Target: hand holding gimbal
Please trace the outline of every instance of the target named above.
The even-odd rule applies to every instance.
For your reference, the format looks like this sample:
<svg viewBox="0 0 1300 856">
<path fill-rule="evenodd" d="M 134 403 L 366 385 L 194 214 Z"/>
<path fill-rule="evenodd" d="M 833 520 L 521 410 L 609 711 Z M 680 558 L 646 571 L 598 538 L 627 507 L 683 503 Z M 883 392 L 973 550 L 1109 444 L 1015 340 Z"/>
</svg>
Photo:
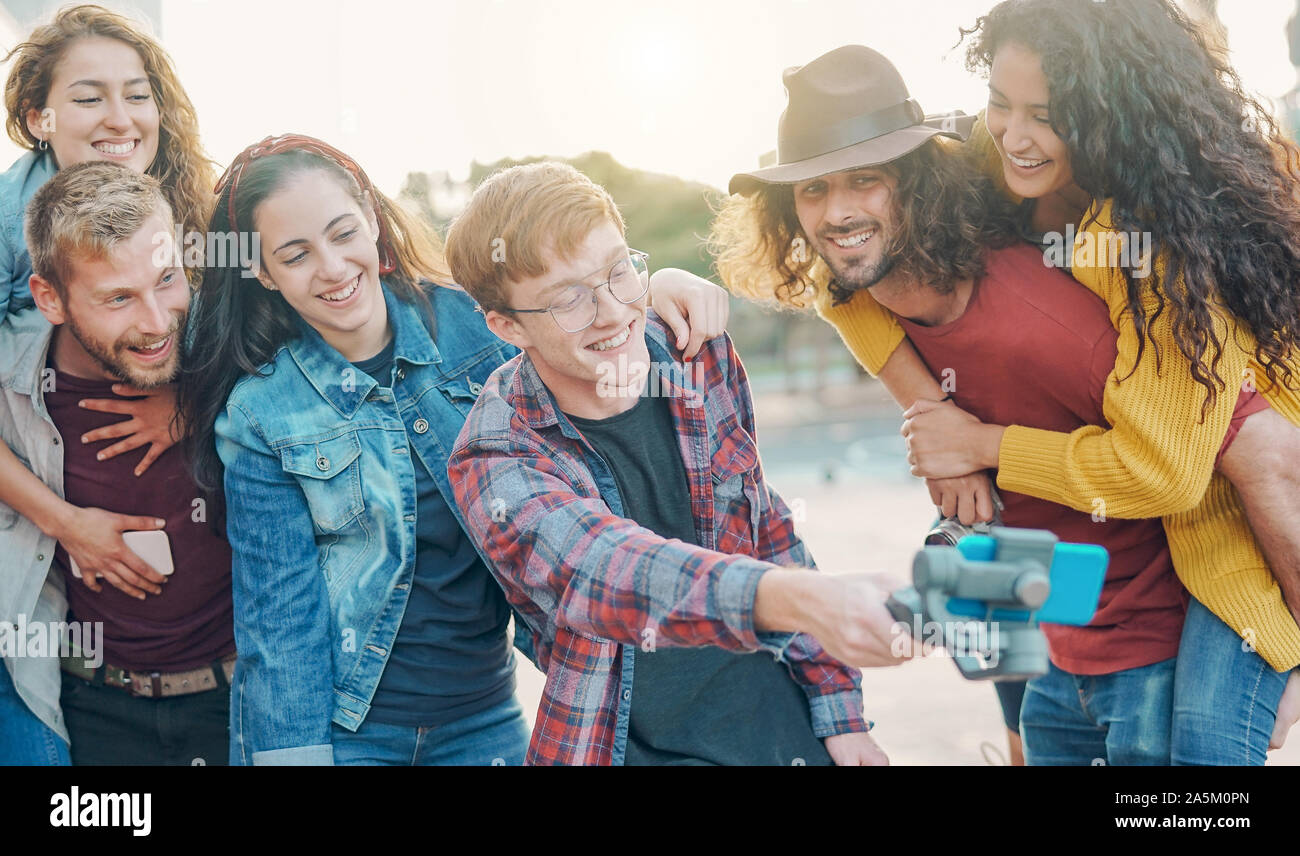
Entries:
<svg viewBox="0 0 1300 856">
<path fill-rule="evenodd" d="M 917 553 L 913 565 L 913 587 L 897 590 L 885 603 L 891 614 L 927 646 L 941 646 L 952 654 L 960 672 L 967 679 L 1021 680 L 1046 673 L 1048 666 L 1047 642 L 1038 625 L 1043 622 L 1086 625 L 1094 615 L 1108 563 L 1108 551 L 1097 545 L 1061 543 L 1050 531 L 993 526 L 989 535 L 967 535 L 954 546 L 927 546 Z"/>
</svg>

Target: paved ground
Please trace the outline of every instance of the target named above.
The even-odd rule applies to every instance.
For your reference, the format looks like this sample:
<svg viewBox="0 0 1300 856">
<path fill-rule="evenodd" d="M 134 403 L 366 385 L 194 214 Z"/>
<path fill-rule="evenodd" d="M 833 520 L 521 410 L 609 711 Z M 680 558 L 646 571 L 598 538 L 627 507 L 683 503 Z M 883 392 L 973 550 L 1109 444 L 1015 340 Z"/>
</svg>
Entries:
<svg viewBox="0 0 1300 856">
<path fill-rule="evenodd" d="M 925 487 L 906 474 L 896 412 L 873 383 L 834 389 L 818 398 L 765 392 L 757 399 L 760 444 L 769 478 L 793 509 L 804 509 L 800 531 L 821 568 L 828 572 L 886 571 L 910 580 L 911 558 L 933 515 Z M 863 678 L 867 715 L 876 722 L 875 737 L 896 765 L 977 765 L 1006 763 L 1004 731 L 995 694 L 990 684 L 963 680 L 950 660 L 940 657 L 914 661 L 898 668 L 869 670 Z M 531 721 L 542 689 L 542 676 L 529 663 L 520 664 L 518 693 Z M 1300 765 L 1300 726 L 1286 747 L 1270 754 L 1270 765 Z"/>
</svg>

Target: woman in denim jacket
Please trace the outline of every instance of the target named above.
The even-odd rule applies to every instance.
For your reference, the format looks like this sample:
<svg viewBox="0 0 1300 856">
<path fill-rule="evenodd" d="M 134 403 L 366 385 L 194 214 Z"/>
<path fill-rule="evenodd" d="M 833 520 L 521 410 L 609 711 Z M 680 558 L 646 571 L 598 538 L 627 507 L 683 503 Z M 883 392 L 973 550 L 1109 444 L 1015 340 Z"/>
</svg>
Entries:
<svg viewBox="0 0 1300 856">
<path fill-rule="evenodd" d="M 239 656 L 232 687 L 232 764 L 520 764 L 529 733 L 514 691 L 514 661 L 506 631 L 510 610 L 458 516 L 447 475 L 446 458 L 487 376 L 515 352 L 489 332 L 468 295 L 449 283 L 433 233 L 378 193 L 352 159 L 316 139 L 291 136 L 268 139 L 242 152 L 220 182 L 212 229 L 258 237 L 261 263 L 257 272 L 209 267 L 195 307 L 180 396 L 199 482 L 211 489 L 224 485 L 227 530 L 233 549 L 235 627 Z"/>
</svg>

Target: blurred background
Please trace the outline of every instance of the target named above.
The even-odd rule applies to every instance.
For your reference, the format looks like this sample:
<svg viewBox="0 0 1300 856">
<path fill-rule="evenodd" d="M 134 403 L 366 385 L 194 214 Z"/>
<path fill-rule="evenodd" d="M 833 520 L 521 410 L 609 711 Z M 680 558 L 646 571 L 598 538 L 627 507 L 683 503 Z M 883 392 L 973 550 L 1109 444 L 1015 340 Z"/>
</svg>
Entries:
<svg viewBox="0 0 1300 856">
<path fill-rule="evenodd" d="M 401 198 L 441 227 L 456 215 L 477 182 L 498 166 L 547 156 L 567 160 L 610 189 L 628 220 L 631 245 L 650 253 L 653 267 L 680 267 L 707 277 L 713 272 L 700 238 L 707 232 L 711 205 L 732 173 L 757 166 L 759 156 L 775 147 L 776 122 L 785 104 L 780 72 L 847 42 L 861 42 L 889 55 L 926 111 L 979 110 L 985 102 L 985 82 L 966 71 L 960 36 L 994 0 L 928 0 L 909 13 L 890 0 L 666 0 L 647 6 L 594 0 L 447 2 L 309 0 L 135 0 L 105 4 L 146 22 L 166 46 L 196 107 L 206 149 L 223 168 L 241 148 L 267 135 L 294 131 L 322 137 L 358 158 L 382 191 Z M 737 300 L 732 331 L 758 388 L 793 391 L 852 381 L 857 372 L 846 351 L 815 318 L 783 315 Z M 1286 39 L 1298 0 L 1184 0 L 1184 5 L 1218 34 L 1249 89 L 1278 105 L 1279 115 L 1300 115 L 1295 86 L 1300 59 Z M 0 44 L 7 49 L 62 3 L 45 0 L 0 0 Z M 0 161 L 12 160 L 21 150 L 5 139 Z"/>
<path fill-rule="evenodd" d="M 970 26 L 995 0 L 932 0 L 903 7 L 895 0 L 666 0 L 650 4 L 610 3 L 604 0 L 433 2 L 314 0 L 139 0 L 102 3 L 145 22 L 167 47 L 198 113 L 205 147 L 222 169 L 241 148 L 268 135 L 294 131 L 323 138 L 356 157 L 379 187 L 443 229 L 479 182 L 497 167 L 546 157 L 567 160 L 608 189 L 624 211 L 631 245 L 650 254 L 652 267 L 680 267 L 711 278 L 711 261 L 702 246 L 713 206 L 732 173 L 757 166 L 759 156 L 775 147 L 776 122 L 786 103 L 780 73 L 844 43 L 865 43 L 891 58 L 926 112 L 982 109 L 986 83 L 965 70 L 959 28 Z M 731 330 L 754 387 L 763 462 L 768 478 L 788 500 L 817 562 L 826 571 L 888 571 L 903 579 L 934 513 L 924 486 L 908 475 L 898 409 L 880 386 L 857 368 L 830 327 L 811 317 L 733 299 Z M 896 764 L 1004 764 L 1004 732 L 992 687 L 963 681 L 950 661 L 935 658 L 865 675 L 863 695 L 879 741 Z M 1183 5 L 1225 45 L 1247 88 L 1276 106 L 1278 116 L 1294 129 L 1300 114 L 1297 0 L 1184 0 Z M 63 2 L 0 0 L 0 44 L 6 52 Z M 526 663 L 519 666 L 520 695 L 531 718 L 541 691 L 541 675 Z M 1300 764 L 1299 733 L 1269 763 Z M 4 140 L 0 161 L 16 159 L 21 150 Z"/>
</svg>

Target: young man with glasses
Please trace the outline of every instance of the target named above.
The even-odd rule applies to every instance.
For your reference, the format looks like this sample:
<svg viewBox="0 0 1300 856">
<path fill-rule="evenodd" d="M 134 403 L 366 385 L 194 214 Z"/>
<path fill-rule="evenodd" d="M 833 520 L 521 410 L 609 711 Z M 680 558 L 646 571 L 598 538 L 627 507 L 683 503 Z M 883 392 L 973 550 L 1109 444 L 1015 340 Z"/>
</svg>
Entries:
<svg viewBox="0 0 1300 856">
<path fill-rule="evenodd" d="M 911 648 L 896 642 L 882 591 L 865 578 L 819 575 L 792 525 L 788 508 L 764 480 L 754 439 L 753 413 L 745 375 L 727 336 L 708 341 L 700 352 L 702 387 L 687 391 L 662 374 L 655 395 L 643 394 L 650 371 L 681 360 L 662 321 L 647 309 L 648 273 L 644 254 L 626 247 L 623 219 L 607 193 L 569 166 L 541 163 L 507 169 L 485 180 L 449 234 L 446 254 L 456 280 L 478 301 L 492 331 L 524 352 L 491 375 L 448 461 L 457 502 L 509 599 L 532 633 L 538 663 L 548 675 L 527 759 L 532 764 L 887 764 L 867 732 L 857 671 L 836 658 L 864 667 L 900 663 Z M 632 368 L 611 374 L 613 362 Z"/>
</svg>

